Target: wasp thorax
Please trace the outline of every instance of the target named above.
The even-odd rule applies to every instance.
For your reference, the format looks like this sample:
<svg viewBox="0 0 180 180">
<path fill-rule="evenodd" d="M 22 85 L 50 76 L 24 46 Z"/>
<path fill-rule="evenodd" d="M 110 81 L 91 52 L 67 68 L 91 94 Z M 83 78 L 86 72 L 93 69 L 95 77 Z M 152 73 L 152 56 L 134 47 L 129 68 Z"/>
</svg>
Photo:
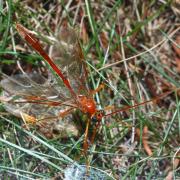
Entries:
<svg viewBox="0 0 180 180">
<path fill-rule="evenodd" d="M 78 103 L 80 104 L 81 108 L 81 109 L 84 113 L 88 113 L 91 117 L 96 111 L 96 105 L 93 99 L 91 98 L 85 97 L 87 96 L 79 95 L 78 98 Z"/>
</svg>

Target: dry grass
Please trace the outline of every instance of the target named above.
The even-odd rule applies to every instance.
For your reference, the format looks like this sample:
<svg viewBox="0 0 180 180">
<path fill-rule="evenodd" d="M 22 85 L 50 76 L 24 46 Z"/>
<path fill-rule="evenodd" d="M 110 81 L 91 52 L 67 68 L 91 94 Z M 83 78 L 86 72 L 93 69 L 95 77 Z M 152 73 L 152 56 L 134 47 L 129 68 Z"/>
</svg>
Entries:
<svg viewBox="0 0 180 180">
<path fill-rule="evenodd" d="M 168 91 L 173 91 L 168 95 L 150 103 L 105 117 L 96 138 L 94 145 L 89 149 L 88 158 L 91 166 L 99 169 L 91 174 L 100 173 L 100 169 L 114 179 L 153 179 L 176 178 L 180 177 L 177 159 L 179 152 L 180 116 L 180 104 L 179 99 L 180 93 L 176 91 L 180 84 L 180 77 L 179 26 L 179 12 L 175 1 L 132 1 L 97 1 L 48 1 L 44 3 L 40 0 L 13 1 L 9 0 L 1 4 L 0 50 L 1 66 L 1 71 L 9 75 L 20 74 L 17 63 L 18 61 L 25 72 L 39 72 L 46 76 L 47 74 L 40 57 L 31 50 L 20 38 L 14 26 L 16 20 L 32 31 L 40 38 L 47 52 L 51 55 L 52 41 L 63 24 L 68 24 L 76 29 L 79 35 L 87 63 L 89 87 L 93 89 L 97 88 L 101 83 L 105 83 L 105 88 L 95 95 L 95 99 L 101 109 L 110 106 L 114 107 L 113 111 L 121 109 L 127 106 L 131 106 L 155 98 Z M 41 135 L 35 126 L 28 131 L 22 127 L 22 121 L 7 113 L 1 105 L 0 138 L 0 178 L 21 179 L 35 179 L 62 178 L 66 167 L 76 160 L 77 166 L 85 163 L 86 159 L 82 156 L 83 126 L 79 127 L 81 136 L 76 137 L 48 139 Z M 76 122 L 85 119 L 80 112 L 76 112 L 71 118 Z M 112 110 L 106 110 L 106 114 L 111 113 Z M 104 175 L 99 174 L 105 179 Z"/>
</svg>

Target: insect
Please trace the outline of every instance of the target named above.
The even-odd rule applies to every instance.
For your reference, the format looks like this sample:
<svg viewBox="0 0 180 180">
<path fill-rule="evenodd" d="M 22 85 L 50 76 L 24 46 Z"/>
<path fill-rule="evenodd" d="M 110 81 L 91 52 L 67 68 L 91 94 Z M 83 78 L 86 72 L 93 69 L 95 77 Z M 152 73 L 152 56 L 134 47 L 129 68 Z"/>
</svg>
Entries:
<svg viewBox="0 0 180 180">
<path fill-rule="evenodd" d="M 59 40 L 56 44 L 51 59 L 48 55 L 43 49 L 37 38 L 27 29 L 20 24 L 16 23 L 16 28 L 21 37 L 37 52 L 42 56 L 47 64 L 51 70 L 49 79 L 46 79 L 40 75 L 34 74 L 29 75 L 25 74 L 16 76 L 13 78 L 9 77 L 5 80 L 1 81 L 1 86 L 8 92 L 9 89 L 11 89 L 9 93 L 15 95 L 9 99 L 6 105 L 6 109 L 15 109 L 13 102 L 14 103 L 20 105 L 21 110 L 27 111 L 25 104 L 31 104 L 33 111 L 31 114 L 37 114 L 35 117 L 33 115 L 29 115 L 30 113 L 20 113 L 26 121 L 33 123 L 37 123 L 38 115 L 41 114 L 41 119 L 45 119 L 46 123 L 50 120 L 59 117 L 63 118 L 75 109 L 79 109 L 83 113 L 87 114 L 88 118 L 85 131 L 85 135 L 83 144 L 84 152 L 86 152 L 89 146 L 88 139 L 88 131 L 91 121 L 93 121 L 97 124 L 96 127 L 100 124 L 103 115 L 103 111 L 97 109 L 96 104 L 93 98 L 93 94 L 97 91 L 92 91 L 88 88 L 86 80 L 87 73 L 84 56 L 77 37 L 73 29 L 65 27 L 60 31 Z M 94 140 L 96 129 L 93 134 L 91 140 L 91 144 Z M 71 132 L 77 134 L 77 132 L 73 126 Z M 52 76 L 52 71 L 53 73 L 55 78 L 51 78 Z M 22 103 L 24 105 L 22 108 Z M 66 110 L 61 110 L 64 108 Z M 15 110 L 13 113 L 15 114 Z"/>
<path fill-rule="evenodd" d="M 155 100 L 159 99 L 172 92 L 172 91 L 165 93 L 161 96 L 133 106 L 129 106 L 105 115 L 103 110 L 98 110 L 96 103 L 93 98 L 93 94 L 99 90 L 99 88 L 93 91 L 88 88 L 87 83 L 87 73 L 85 59 L 78 39 L 73 29 L 65 27 L 61 29 L 59 36 L 52 54 L 52 58 L 44 51 L 37 38 L 27 29 L 20 24 L 16 23 L 16 28 L 22 38 L 38 53 L 43 57 L 47 65 L 50 66 L 49 78 L 47 80 L 42 76 L 35 74 L 29 74 L 18 75 L 12 78 L 7 76 L 5 80 L 1 81 L 1 86 L 10 94 L 9 96 L 5 94 L 5 97 L 9 97 L 5 108 L 15 114 L 20 112 L 25 121 L 36 124 L 40 121 L 42 125 L 51 121 L 51 122 L 58 118 L 65 118 L 75 109 L 79 109 L 83 113 L 87 114 L 88 119 L 86 125 L 83 146 L 84 151 L 86 155 L 90 143 L 91 145 L 94 141 L 96 132 L 104 116 L 108 116 L 119 112 L 128 110 Z M 89 143 L 88 140 L 88 132 L 91 122 L 95 122 L 95 127 Z M 72 124 L 69 128 L 72 134 L 77 135 L 77 130 Z M 31 105 L 30 111 L 26 106 L 26 104 Z M 64 126 L 69 125 L 65 120 Z M 46 125 L 43 131 L 47 130 Z M 53 126 L 50 122 L 48 126 Z M 12 109 L 16 109 L 17 110 L 12 112 Z M 16 108 L 18 104 L 20 108 Z"/>
</svg>

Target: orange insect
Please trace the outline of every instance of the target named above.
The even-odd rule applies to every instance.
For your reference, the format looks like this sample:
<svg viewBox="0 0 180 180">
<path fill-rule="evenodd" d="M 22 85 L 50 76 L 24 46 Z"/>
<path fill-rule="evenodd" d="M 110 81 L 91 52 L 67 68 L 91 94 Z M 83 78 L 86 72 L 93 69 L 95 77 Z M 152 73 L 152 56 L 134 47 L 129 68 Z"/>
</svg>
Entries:
<svg viewBox="0 0 180 180">
<path fill-rule="evenodd" d="M 22 76 L 18 76 L 13 78 L 9 77 L 5 80 L 1 81 L 1 86 L 8 92 L 15 95 L 7 102 L 6 109 L 13 109 L 13 103 L 20 104 L 26 103 L 31 104 L 33 110 L 32 114 L 37 114 L 36 118 L 25 113 L 21 115 L 29 122 L 36 123 L 38 114 L 43 114 L 43 119 L 47 120 L 47 122 L 51 119 L 59 117 L 63 118 L 75 109 L 79 109 L 82 112 L 88 115 L 88 120 L 86 125 L 85 134 L 83 145 L 85 155 L 90 144 L 93 143 L 97 130 L 101 122 L 102 118 L 119 112 L 128 110 L 147 103 L 161 98 L 171 93 L 172 91 L 167 92 L 157 98 L 152 99 L 148 101 L 137 104 L 133 106 L 128 106 L 124 108 L 108 114 L 106 114 L 101 110 L 97 110 L 96 103 L 93 98 L 93 94 L 99 89 L 92 91 L 87 86 L 86 78 L 87 74 L 84 56 L 77 37 L 72 29 L 66 27 L 62 28 L 61 32 L 52 55 L 53 59 L 51 59 L 43 49 L 37 38 L 27 29 L 20 24 L 16 24 L 16 28 L 23 39 L 39 53 L 43 57 L 45 61 L 50 67 L 54 75 L 52 80 L 51 78 L 47 79 L 39 75 L 35 74 L 28 76 L 26 73 Z M 88 131 L 91 121 L 96 123 L 92 136 L 89 144 L 88 139 Z M 60 111 L 61 110 L 66 106 L 66 110 Z M 53 75 L 50 73 L 50 77 Z M 76 134 L 78 132 L 73 132 Z M 76 131 L 75 129 L 72 131 Z"/>
<path fill-rule="evenodd" d="M 58 41 L 56 46 L 53 52 L 53 60 L 49 57 L 42 47 L 38 40 L 31 32 L 20 24 L 16 23 L 16 28 L 23 39 L 28 42 L 29 45 L 44 58 L 45 62 L 49 65 L 55 77 L 54 79 L 48 80 L 48 86 L 46 81 L 43 77 L 39 76 L 32 75 L 23 77 L 19 76 L 12 79 L 8 76 L 8 81 L 2 81 L 1 86 L 7 91 L 11 89 L 10 93 L 16 95 L 16 98 L 10 100 L 8 103 L 13 102 L 17 104 L 21 104 L 26 103 L 34 105 L 37 111 L 39 110 L 39 114 L 43 114 L 47 121 L 53 116 L 54 110 L 52 110 L 52 114 L 47 113 L 47 108 L 52 107 L 56 109 L 63 106 L 67 107 L 65 111 L 57 113 L 56 110 L 56 115 L 60 117 L 64 117 L 68 114 L 75 109 L 80 109 L 84 113 L 88 114 L 88 119 L 85 132 L 85 136 L 83 146 L 85 153 L 87 150 L 89 145 L 88 140 L 88 131 L 91 120 L 92 121 L 96 122 L 96 128 L 100 125 L 101 120 L 103 116 L 103 110 L 97 110 L 96 104 L 93 98 L 94 91 L 89 90 L 86 81 L 86 76 L 87 74 L 84 57 L 77 36 L 75 36 L 75 32 L 70 28 L 65 27 L 61 29 L 60 36 L 60 41 Z M 37 118 L 23 113 L 23 117 L 30 122 L 35 123 Z M 91 143 L 93 143 L 96 131 L 95 129 L 91 139 Z M 42 111 L 38 106 L 42 106 L 46 110 Z M 8 86 L 12 85 L 12 87 L 14 82 L 14 88 Z M 29 87 L 25 81 L 29 82 Z M 19 82 L 23 84 L 18 86 Z"/>
</svg>

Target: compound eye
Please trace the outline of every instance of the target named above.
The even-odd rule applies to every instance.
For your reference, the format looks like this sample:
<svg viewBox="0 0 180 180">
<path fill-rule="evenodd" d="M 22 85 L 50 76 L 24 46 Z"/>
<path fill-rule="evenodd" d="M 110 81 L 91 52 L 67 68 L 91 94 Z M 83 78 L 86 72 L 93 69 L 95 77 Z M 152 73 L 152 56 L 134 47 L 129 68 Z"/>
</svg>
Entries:
<svg viewBox="0 0 180 180">
<path fill-rule="evenodd" d="M 104 115 L 104 111 L 102 110 L 98 110 L 100 111 L 97 111 L 95 115 L 91 118 L 93 122 L 97 122 L 101 121 L 101 120 Z"/>
<path fill-rule="evenodd" d="M 103 110 L 99 110 L 97 114 L 96 115 L 97 120 L 100 121 L 102 118 L 104 114 L 104 111 Z"/>
</svg>

